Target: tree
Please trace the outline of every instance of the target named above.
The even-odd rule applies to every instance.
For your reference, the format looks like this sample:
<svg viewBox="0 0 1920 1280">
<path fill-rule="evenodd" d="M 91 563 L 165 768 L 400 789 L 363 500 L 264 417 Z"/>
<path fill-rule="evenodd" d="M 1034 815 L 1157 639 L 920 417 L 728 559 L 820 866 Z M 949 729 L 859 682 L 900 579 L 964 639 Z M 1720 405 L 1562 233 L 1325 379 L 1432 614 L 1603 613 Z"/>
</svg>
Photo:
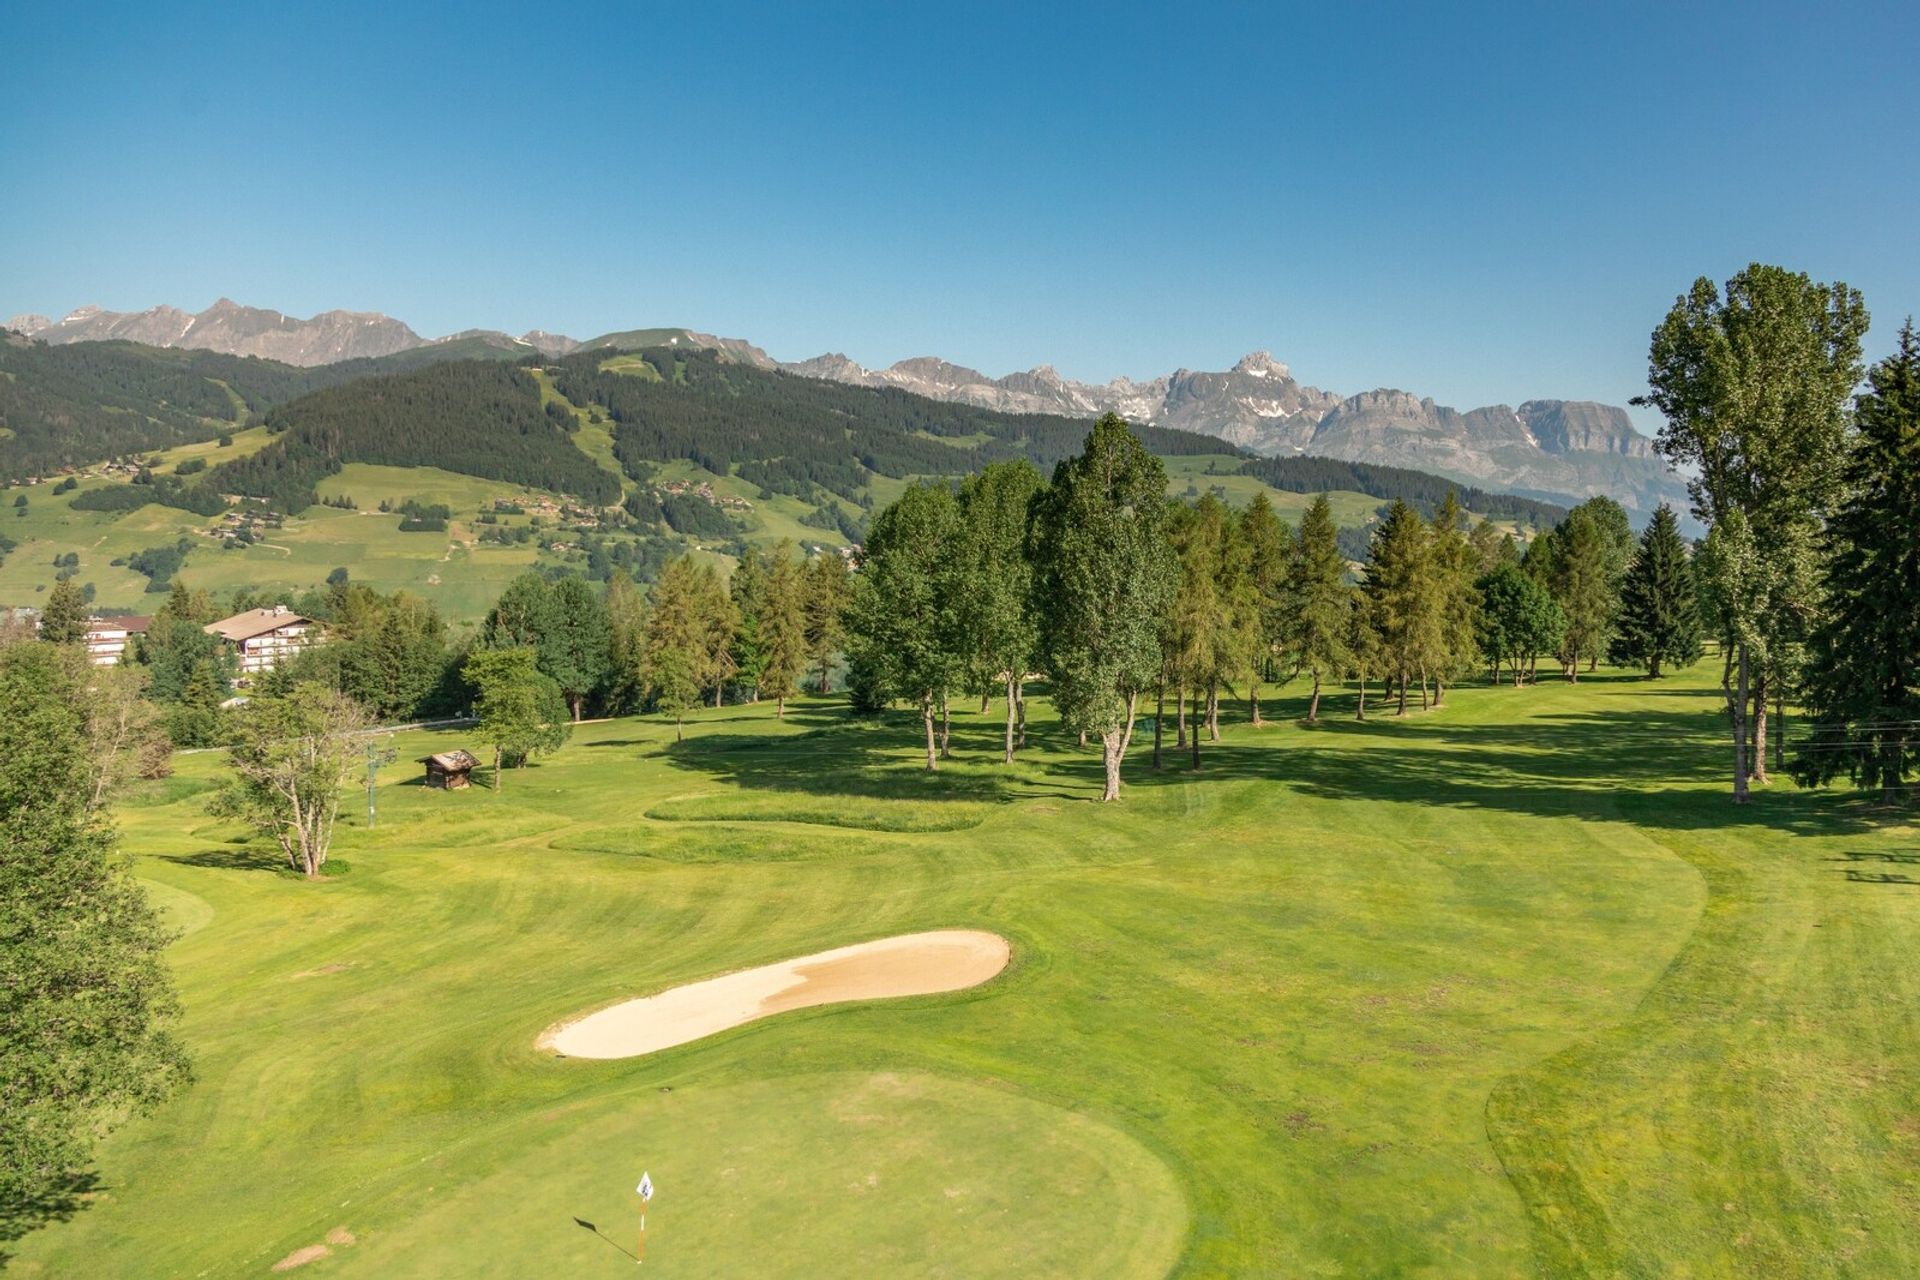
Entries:
<svg viewBox="0 0 1920 1280">
<path fill-rule="evenodd" d="M 82 589 L 72 578 L 62 578 L 54 583 L 41 614 L 39 634 L 42 640 L 57 645 L 80 644 L 86 639 L 89 611 Z"/>
<path fill-rule="evenodd" d="M 93 793 L 85 707 L 89 696 L 76 668 L 47 646 L 23 644 L 0 649 L 0 723 L 6 724 L 6 750 L 0 753 L 0 1205 L 24 1206 L 69 1191 L 96 1138 L 130 1115 L 150 1111 L 189 1079 L 187 1058 L 171 1030 L 180 1012 L 162 952 L 171 938 L 120 858 L 112 831 L 87 801 Z"/>
<path fill-rule="evenodd" d="M 672 713 L 676 720 L 676 741 L 682 740 L 684 714 L 699 704 L 708 665 L 706 614 L 712 610 L 705 599 L 707 588 L 701 568 L 684 555 L 668 563 L 653 583 L 641 648 L 640 667 L 643 690 L 658 709 Z"/>
<path fill-rule="evenodd" d="M 1378 642 L 1380 669 L 1393 675 L 1398 683 L 1398 715 L 1406 714 L 1410 682 L 1428 670 L 1440 647 L 1441 619 L 1431 562 L 1430 531 L 1406 503 L 1396 500 L 1372 537 L 1363 588 L 1369 599 L 1369 612 Z"/>
<path fill-rule="evenodd" d="M 760 696 L 763 653 L 760 635 L 762 613 L 765 606 L 769 570 L 765 554 L 758 547 L 748 546 L 742 552 L 729 580 L 729 593 L 738 619 L 734 636 L 733 663 L 737 675 L 755 701 Z"/>
<path fill-rule="evenodd" d="M 1561 653 L 1568 680 L 1577 683 L 1580 661 L 1601 651 L 1606 643 L 1617 604 L 1611 576 L 1612 552 L 1608 535 L 1589 511 L 1577 507 L 1554 531 L 1553 593 L 1565 616 Z"/>
<path fill-rule="evenodd" d="M 1308 723 L 1317 723 L 1323 680 L 1336 677 L 1351 666 L 1352 592 L 1345 581 L 1346 563 L 1338 548 L 1337 535 L 1329 500 L 1323 493 L 1315 497 L 1303 517 L 1292 548 L 1286 594 L 1290 607 L 1282 642 L 1293 663 L 1311 674 L 1314 683 L 1307 717 Z"/>
<path fill-rule="evenodd" d="M 1167 506 L 1165 468 L 1115 414 L 1096 421 L 1081 453 L 1058 464 L 1050 486 L 1037 497 L 1031 544 L 1043 654 L 1054 683 L 1055 703 L 1068 727 L 1101 738 L 1105 779 L 1102 801 L 1119 798 L 1121 765 L 1130 742 L 1139 692 L 1153 681 L 1160 667 L 1159 621 L 1170 605 L 1177 583 L 1177 567 L 1163 535 Z"/>
<path fill-rule="evenodd" d="M 1558 652 L 1565 627 L 1564 615 L 1548 591 L 1514 563 L 1502 563 L 1476 581 L 1480 602 L 1477 618 L 1479 648 L 1491 665 L 1490 676 L 1497 684 L 1503 663 L 1509 667 L 1515 687 L 1528 675 L 1531 660 L 1540 652 Z"/>
<path fill-rule="evenodd" d="M 222 735 L 224 704 L 231 693 L 223 665 L 208 657 L 195 665 L 178 700 L 167 709 L 165 720 L 168 735 L 175 746 L 183 748 L 202 748 L 217 745 Z"/>
<path fill-rule="evenodd" d="M 774 549 L 766 575 L 758 627 L 759 691 L 776 699 L 776 719 L 784 719 L 785 702 L 797 693 L 799 681 L 805 670 L 807 661 L 805 601 L 808 585 L 806 572 L 791 543 L 783 539 Z"/>
<path fill-rule="evenodd" d="M 1663 664 L 1685 668 L 1700 657 L 1701 647 L 1698 601 L 1695 594 L 1692 567 L 1671 506 L 1662 503 L 1645 531 L 1622 585 L 1619 610 L 1609 650 L 1610 660 L 1619 665 L 1643 665 L 1649 678 L 1660 678 Z"/>
<path fill-rule="evenodd" d="M 578 722 L 582 717 L 587 696 L 604 685 L 609 671 L 610 626 L 603 601 L 586 581 L 570 574 L 553 583 L 548 628 L 536 641 L 542 671 L 557 683 L 565 696 L 572 719 Z"/>
<path fill-rule="evenodd" d="M 565 744 L 572 731 L 565 699 L 557 683 L 539 670 L 536 650 L 524 647 L 474 651 L 462 668 L 462 677 L 475 691 L 476 734 L 494 746 L 493 790 L 500 791 L 504 766 L 520 767 L 536 753 L 556 750 Z"/>
<path fill-rule="evenodd" d="M 1032 566 L 1026 546 L 1029 517 L 1034 497 L 1046 486 L 1043 475 L 1026 460 L 992 464 L 963 483 L 959 494 L 960 562 L 956 622 L 969 690 L 984 694 L 997 683 L 1006 699 L 1003 762 L 1011 763 L 1016 749 L 1024 686 L 1039 641 L 1032 609 Z"/>
<path fill-rule="evenodd" d="M 235 777 L 216 795 L 209 811 L 219 816 L 237 818 L 276 841 L 291 867 L 309 879 L 316 879 L 329 854 L 341 793 L 351 782 L 363 757 L 360 736 L 373 722 L 365 709 L 350 697 L 318 683 L 305 682 L 283 696 L 254 697 L 235 713 L 228 756 Z"/>
<path fill-rule="evenodd" d="M 1879 788 L 1884 802 L 1893 803 L 1920 755 L 1920 541 L 1912 524 L 1920 508 L 1920 341 L 1910 319 L 1902 328 L 1896 352 L 1869 371 L 1869 390 L 1857 399 L 1857 432 L 1845 465 L 1843 498 L 1827 530 L 1829 602 L 1814 636 L 1803 703 L 1815 731 L 1801 746 L 1793 771 L 1805 783 L 1824 786 L 1843 770 L 1858 788 Z"/>
<path fill-rule="evenodd" d="M 79 650 L 69 660 L 76 668 L 73 678 L 88 691 L 82 708 L 87 741 L 90 779 L 85 808 L 91 813 L 102 812 L 110 798 L 136 776 L 157 777 L 166 775 L 172 745 L 161 722 L 160 710 L 145 695 L 148 677 L 141 667 L 123 663 L 93 669 Z"/>
<path fill-rule="evenodd" d="M 1747 802 L 1749 774 L 1764 778 L 1764 712 L 1769 679 L 1783 675 L 1818 603 L 1817 546 L 1823 519 L 1836 497 L 1850 395 L 1861 376 L 1861 342 L 1869 319 L 1859 293 L 1840 283 L 1821 284 L 1778 267 L 1754 263 L 1719 289 L 1705 276 L 1677 299 L 1649 342 L 1649 393 L 1634 402 L 1658 408 L 1665 418 L 1656 445 L 1673 462 L 1696 471 L 1689 485 L 1696 516 L 1716 530 L 1728 526 L 1700 568 L 1735 572 L 1708 593 L 1720 608 L 1715 624 L 1732 649 L 1725 687 L 1734 746 L 1733 800 Z"/>
<path fill-rule="evenodd" d="M 1254 727 L 1262 724 L 1258 691 L 1262 680 L 1282 680 L 1288 621 L 1298 607 L 1290 592 L 1293 549 L 1287 525 L 1276 516 L 1264 490 L 1256 494 L 1240 517 L 1235 529 L 1245 564 L 1253 611 L 1250 660 L 1248 665 L 1250 718 Z"/>
<path fill-rule="evenodd" d="M 1444 698 L 1446 685 L 1476 668 L 1479 661 L 1476 626 L 1480 604 L 1476 587 L 1480 558 L 1465 531 L 1467 515 L 1451 490 L 1435 513 L 1432 530 L 1431 568 L 1438 620 L 1437 645 L 1433 665 L 1436 707 Z"/>
<path fill-rule="evenodd" d="M 624 714 L 637 709 L 644 696 L 643 662 L 646 622 L 646 599 L 627 572 L 615 569 L 608 583 L 605 601 L 609 625 L 609 669 L 607 695 L 608 708 L 611 714 Z"/>
<path fill-rule="evenodd" d="M 1169 542 L 1177 557 L 1178 579 L 1172 604 L 1172 626 L 1167 635 L 1173 645 L 1173 668 L 1182 689 L 1192 689 L 1196 705 L 1196 727 L 1190 744 L 1193 767 L 1200 767 L 1199 730 L 1203 723 L 1211 740 L 1218 740 L 1218 697 L 1220 686 L 1234 681 L 1254 663 L 1262 618 L 1245 548 L 1237 538 L 1230 511 L 1210 492 L 1189 511 L 1169 520 Z"/>
<path fill-rule="evenodd" d="M 556 603 L 552 584 L 538 573 L 526 572 L 513 579 L 483 621 L 480 630 L 480 642 L 485 648 L 508 649 L 520 647 L 538 647 L 542 639 L 554 630 Z"/>
<path fill-rule="evenodd" d="M 822 694 L 830 693 L 832 663 L 845 641 L 845 615 L 852 589 L 846 563 L 839 554 L 828 552 L 811 559 L 807 565 L 807 591 L 805 601 L 806 633 L 810 669 L 817 674 L 816 691 Z"/>
<path fill-rule="evenodd" d="M 955 609 L 957 567 L 953 553 L 959 538 L 959 511 L 953 493 L 944 486 L 914 484 L 872 520 L 849 613 L 849 644 L 887 699 L 911 699 L 923 714 L 928 770 L 937 770 L 936 709 L 963 668 Z"/>
</svg>

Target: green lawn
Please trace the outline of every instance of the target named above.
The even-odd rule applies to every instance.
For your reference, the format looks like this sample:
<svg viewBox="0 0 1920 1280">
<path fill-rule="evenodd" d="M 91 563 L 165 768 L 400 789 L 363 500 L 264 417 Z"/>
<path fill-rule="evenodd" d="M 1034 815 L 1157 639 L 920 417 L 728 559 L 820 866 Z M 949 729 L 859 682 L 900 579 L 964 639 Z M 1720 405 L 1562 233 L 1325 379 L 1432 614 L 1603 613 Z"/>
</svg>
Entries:
<svg viewBox="0 0 1920 1280">
<path fill-rule="evenodd" d="M 1917 832 L 1838 797 L 1777 786 L 1743 811 L 1726 803 L 1712 672 L 1653 684 L 1609 676 L 1529 689 L 1460 689 L 1428 716 L 1352 722 L 1350 695 L 1333 695 L 1324 727 L 1230 725 L 1197 776 L 1134 754 L 1122 803 L 1096 805 L 1098 758 L 1074 749 L 1036 702 L 1036 747 L 1004 770 L 993 717 L 958 716 L 956 761 L 935 778 L 915 769 L 917 724 L 849 722 L 826 700 L 803 701 L 781 726 L 764 706 L 697 713 L 683 745 L 654 718 L 586 725 L 556 758 L 508 776 L 505 792 L 428 793 L 403 763 L 384 772 L 377 831 L 353 804 L 336 853 L 348 871 L 318 886 L 288 878 L 201 809 L 219 757 L 197 754 L 122 807 L 119 821 L 139 872 L 186 934 L 173 950 L 199 1083 L 104 1145 L 96 1202 L 17 1244 L 19 1275 L 248 1276 L 344 1230 L 302 1276 L 631 1275 L 636 1180 L 644 1167 L 657 1182 L 646 1267 L 665 1276 L 1896 1276 L 1920 1273 L 1920 876 Z M 553 1020 L 634 994 L 867 938 L 936 927 L 989 927 L 1015 945 L 1008 972 L 964 994 L 796 1011 L 644 1059 L 556 1061 L 532 1047 Z M 401 758 L 472 741 L 449 734 L 406 737 Z M 1299 702 L 1268 698 L 1269 717 L 1298 715 Z"/>
</svg>

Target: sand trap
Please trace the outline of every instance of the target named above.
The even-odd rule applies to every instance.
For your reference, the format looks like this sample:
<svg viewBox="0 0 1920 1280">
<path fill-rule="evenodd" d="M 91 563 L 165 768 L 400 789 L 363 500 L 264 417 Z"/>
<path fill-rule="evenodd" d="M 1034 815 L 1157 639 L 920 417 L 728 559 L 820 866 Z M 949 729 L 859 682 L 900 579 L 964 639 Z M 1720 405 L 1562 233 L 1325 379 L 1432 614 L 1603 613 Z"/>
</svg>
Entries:
<svg viewBox="0 0 1920 1280">
<path fill-rule="evenodd" d="M 1004 938 L 984 931 L 944 930 L 894 937 L 841 948 L 698 982 L 613 1006 L 549 1029 L 539 1037 L 538 1046 L 572 1058 L 609 1059 L 636 1056 L 687 1043 L 780 1012 L 834 1003 L 950 992 L 982 984 L 1000 972 L 1010 960 L 1010 946 Z"/>
</svg>

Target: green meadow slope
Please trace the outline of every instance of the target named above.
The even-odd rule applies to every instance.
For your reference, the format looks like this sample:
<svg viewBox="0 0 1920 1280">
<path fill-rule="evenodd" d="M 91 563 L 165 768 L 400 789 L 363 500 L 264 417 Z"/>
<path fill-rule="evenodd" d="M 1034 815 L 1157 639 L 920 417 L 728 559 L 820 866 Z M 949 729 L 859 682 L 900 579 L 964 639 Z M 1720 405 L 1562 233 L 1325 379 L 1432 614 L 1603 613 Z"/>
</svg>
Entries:
<svg viewBox="0 0 1920 1280">
<path fill-rule="evenodd" d="M 407 762 L 382 772 L 377 829 L 350 804 L 333 881 L 301 884 L 202 809 L 220 757 L 197 754 L 123 804 L 118 819 L 139 873 L 186 933 L 173 948 L 199 1080 L 183 1098 L 107 1142 L 93 1203 L 15 1244 L 17 1275 L 257 1276 L 298 1253 L 311 1276 L 632 1275 L 634 1181 L 654 1176 L 649 1275 L 1894 1276 L 1920 1272 L 1920 996 L 1911 959 L 1920 936 L 1916 835 L 1840 798 L 1778 786 L 1741 811 L 1724 800 L 1717 698 L 1705 669 L 1657 684 L 1605 676 L 1529 689 L 1462 689 L 1425 717 L 1228 728 L 1196 774 L 1132 756 L 1122 803 L 1096 805 L 1098 758 L 1076 750 L 1037 701 L 1035 747 L 1010 769 L 996 764 L 997 720 L 961 714 L 955 762 L 936 777 L 915 769 L 917 724 L 848 721 L 835 700 L 805 700 L 783 725 L 763 706 L 700 712 L 682 745 L 657 718 L 590 724 L 556 757 L 507 776 L 505 791 L 426 792 Z M 533 1047 L 553 1021 L 635 994 L 863 939 L 943 926 L 995 929 L 1014 943 L 1013 965 L 991 984 L 953 995 L 796 1011 L 644 1059 L 559 1061 Z M 409 734 L 400 758 L 468 740 Z"/>
</svg>

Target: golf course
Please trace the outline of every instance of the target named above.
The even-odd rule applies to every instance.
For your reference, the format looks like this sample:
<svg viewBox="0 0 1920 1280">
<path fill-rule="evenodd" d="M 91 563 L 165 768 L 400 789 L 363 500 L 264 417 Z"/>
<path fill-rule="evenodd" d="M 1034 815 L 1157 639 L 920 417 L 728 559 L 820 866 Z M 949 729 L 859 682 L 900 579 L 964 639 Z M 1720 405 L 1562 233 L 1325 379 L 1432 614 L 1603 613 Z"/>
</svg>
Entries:
<svg viewBox="0 0 1920 1280">
<path fill-rule="evenodd" d="M 1197 772 L 1171 746 L 1155 772 L 1143 722 L 1119 804 L 1098 805 L 1102 766 L 1033 699 L 1031 748 L 1001 765 L 1002 709 L 956 711 L 953 760 L 927 773 L 916 712 L 856 719 L 836 696 L 693 711 L 679 743 L 671 716 L 589 722 L 557 753 L 461 792 L 422 787 L 420 756 L 473 744 L 458 731 L 402 734 L 377 786 L 377 826 L 353 796 L 322 881 L 294 877 L 276 851 L 205 811 L 224 754 L 183 753 L 171 778 L 137 784 L 115 811 L 123 848 L 180 937 L 170 949 L 196 1079 L 179 1097 L 100 1146 L 95 1186 L 73 1211 L 6 1246 L 21 1277 L 634 1275 L 641 1172 L 653 1178 L 643 1274 L 671 1276 L 1896 1276 L 1920 1273 L 1920 838 L 1908 817 L 1778 779 L 1743 809 L 1728 804 L 1718 659 L 1657 682 L 1604 672 L 1525 688 L 1461 686 L 1434 712 L 1354 721 L 1352 688 L 1330 690 L 1315 728 L 1300 683 L 1262 696 L 1262 729 L 1233 701 Z M 586 1059 L 542 1046 L 550 1028 L 672 989 L 886 938 L 968 930 L 1006 941 L 973 976 L 905 997 L 801 1003 L 657 1051 Z"/>
</svg>

